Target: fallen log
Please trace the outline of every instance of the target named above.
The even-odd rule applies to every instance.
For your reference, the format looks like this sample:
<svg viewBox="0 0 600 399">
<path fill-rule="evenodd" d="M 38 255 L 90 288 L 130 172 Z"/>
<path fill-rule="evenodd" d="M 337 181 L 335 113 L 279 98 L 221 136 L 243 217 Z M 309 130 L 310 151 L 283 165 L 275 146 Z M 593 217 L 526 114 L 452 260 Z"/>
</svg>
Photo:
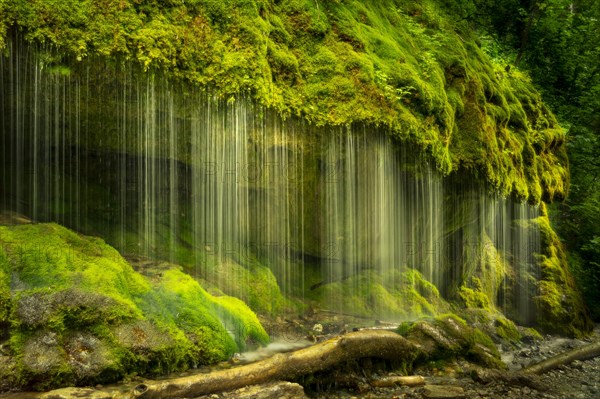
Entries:
<svg viewBox="0 0 600 399">
<path fill-rule="evenodd" d="M 414 387 L 415 386 L 420 386 L 425 384 L 425 377 L 416 375 L 414 376 L 392 376 L 384 377 L 370 381 L 370 385 L 374 387 L 383 387 L 406 386 Z"/>
<path fill-rule="evenodd" d="M 550 358 L 538 363 L 528 366 L 520 371 L 525 374 L 542 374 L 548 371 L 563 365 L 567 365 L 576 360 L 587 360 L 595 357 L 600 356 L 600 341 L 583 346 Z"/>
<path fill-rule="evenodd" d="M 195 397 L 212 393 L 236 389 L 241 387 L 279 380 L 292 380 L 298 377 L 321 371 L 341 362 L 356 359 L 370 357 L 394 360 L 413 360 L 420 352 L 420 346 L 407 340 L 395 332 L 382 330 L 364 330 L 349 333 L 309 347 L 292 352 L 277 354 L 270 358 L 254 363 L 235 368 L 145 384 L 140 384 L 130 393 L 134 397 L 147 399 Z"/>
</svg>

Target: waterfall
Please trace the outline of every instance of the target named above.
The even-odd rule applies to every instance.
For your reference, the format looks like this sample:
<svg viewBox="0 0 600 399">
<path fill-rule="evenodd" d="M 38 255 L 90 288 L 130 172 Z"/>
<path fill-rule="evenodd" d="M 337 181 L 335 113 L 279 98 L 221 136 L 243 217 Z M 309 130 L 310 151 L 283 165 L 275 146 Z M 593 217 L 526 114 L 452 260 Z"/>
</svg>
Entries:
<svg viewBox="0 0 600 399">
<path fill-rule="evenodd" d="M 536 295 L 537 259 L 540 248 L 539 232 L 530 222 L 538 216 L 538 208 L 510 198 L 502 198 L 467 173 L 441 177 L 428 157 L 411 144 L 392 140 L 384 129 L 367 126 L 317 127 L 295 116 L 283 119 L 274 112 L 256 104 L 249 93 L 226 99 L 151 72 L 145 73 L 127 63 L 94 59 L 73 64 L 70 68 L 50 65 L 41 54 L 45 52 L 16 40 L 9 42 L 8 55 L 0 56 L 1 207 L 27 215 L 38 221 L 54 221 L 87 234 L 99 235 L 126 255 L 183 264 L 187 271 L 215 287 L 246 300 L 269 293 L 246 293 L 261 264 L 268 267 L 285 296 L 320 302 L 323 307 L 345 312 L 409 318 L 432 311 L 426 305 L 438 296 L 457 299 L 466 288 L 484 291 L 490 306 L 502 309 L 526 323 L 533 319 L 532 298 Z"/>
</svg>

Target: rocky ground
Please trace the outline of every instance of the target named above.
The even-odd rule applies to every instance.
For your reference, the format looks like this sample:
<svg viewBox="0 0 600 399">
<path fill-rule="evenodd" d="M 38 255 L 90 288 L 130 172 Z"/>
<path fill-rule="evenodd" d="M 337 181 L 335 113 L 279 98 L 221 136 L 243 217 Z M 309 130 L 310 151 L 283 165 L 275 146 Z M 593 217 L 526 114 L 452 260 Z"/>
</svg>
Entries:
<svg viewBox="0 0 600 399">
<path fill-rule="evenodd" d="M 600 357 L 585 361 L 576 361 L 567 366 L 562 366 L 557 369 L 535 377 L 527 384 L 499 380 L 485 383 L 476 381 L 470 375 L 468 364 L 455 363 L 438 368 L 421 369 L 417 372 L 425 377 L 425 385 L 417 387 L 371 388 L 368 383 L 369 379 L 363 376 L 355 376 L 365 388 L 363 393 L 359 389 L 322 392 L 308 392 L 310 397 L 321 399 L 330 398 L 395 398 L 418 399 L 441 398 L 467 398 L 508 399 L 514 398 L 529 399 L 600 399 Z M 541 341 L 523 343 L 517 348 L 503 348 L 502 358 L 511 371 L 517 371 L 521 368 L 594 341 L 600 340 L 600 326 L 597 326 L 593 335 L 583 340 L 547 336 Z"/>
<path fill-rule="evenodd" d="M 304 388 L 297 384 L 284 382 L 245 388 L 235 391 L 205 396 L 200 399 L 218 399 L 235 398 L 242 399 L 307 398 L 322 399 L 332 398 L 383 399 L 401 398 L 412 399 L 447 398 L 528 399 L 600 399 L 600 357 L 585 361 L 577 361 L 544 374 L 523 380 L 512 380 L 489 378 L 484 382 L 475 376 L 472 365 L 464 361 L 440 362 L 429 364 L 413 372 L 424 377 L 424 384 L 418 386 L 374 387 L 376 381 L 399 373 L 384 371 L 381 364 L 374 364 L 369 361 L 348 365 L 344 365 L 328 374 L 313 376 L 308 380 L 298 381 Z M 543 340 L 524 342 L 515 347 L 501 347 L 502 358 L 511 372 L 517 372 L 522 368 L 556 355 L 600 339 L 600 324 L 592 336 L 582 340 L 551 336 L 546 336 Z M 308 345 L 313 341 L 319 341 L 336 334 L 332 330 L 340 328 L 338 323 L 314 324 L 309 340 L 291 340 L 275 343 L 265 349 L 250 353 L 241 354 L 230 361 L 212 368 L 234 367 L 238 363 L 252 362 L 271 355 L 276 352 L 293 350 Z M 123 391 L 124 386 L 132 386 L 141 380 L 135 378 L 117 387 L 102 387 L 78 389 L 69 388 L 62 392 L 42 394 L 41 399 L 60 399 L 82 397 L 101 399 L 110 399 L 115 390 Z M 0 398 L 40 398 L 39 394 L 29 393 L 0 394 Z M 287 337 L 298 337 L 299 327 L 299 322 L 288 322 L 298 328 Z M 195 372 L 178 374 L 187 376 Z"/>
<path fill-rule="evenodd" d="M 509 398 L 536 399 L 600 399 L 600 357 L 586 362 L 576 362 L 571 365 L 555 371 L 551 371 L 535 379 L 535 387 L 518 385 L 501 381 L 485 384 L 475 382 L 471 377 L 446 377 L 426 376 L 424 387 L 371 388 L 368 392 L 361 393 L 354 391 L 342 390 L 335 392 L 309 393 L 310 397 L 321 399 L 330 398 L 359 398 L 363 399 L 372 398 L 395 398 L 418 399 L 441 398 L 470 398 L 505 399 Z"/>
</svg>

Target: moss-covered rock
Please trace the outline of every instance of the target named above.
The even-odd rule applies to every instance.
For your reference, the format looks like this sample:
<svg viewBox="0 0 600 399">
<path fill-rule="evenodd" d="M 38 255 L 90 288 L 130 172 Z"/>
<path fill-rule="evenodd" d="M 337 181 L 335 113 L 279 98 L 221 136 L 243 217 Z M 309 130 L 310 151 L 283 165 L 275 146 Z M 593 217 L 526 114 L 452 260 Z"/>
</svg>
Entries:
<svg viewBox="0 0 600 399">
<path fill-rule="evenodd" d="M 467 308 L 476 308 L 487 309 L 489 310 L 491 305 L 489 296 L 484 293 L 482 285 L 480 280 L 476 277 L 471 277 L 470 285 L 466 283 L 460 287 L 458 291 L 458 295 L 463 304 Z"/>
<path fill-rule="evenodd" d="M 449 309 L 449 305 L 441 298 L 437 288 L 433 284 L 426 280 L 420 272 L 414 269 L 407 268 L 403 271 L 380 272 L 369 270 L 342 280 L 322 285 L 310 291 L 310 298 L 318 302 L 320 306 L 343 313 L 347 313 L 359 316 L 378 317 L 406 320 L 429 316 L 434 316 Z"/>
<path fill-rule="evenodd" d="M 64 76 L 76 75 L 97 67 L 96 57 L 131 62 L 140 71 L 163 71 L 169 77 L 207 87 L 224 99 L 250 92 L 256 101 L 284 115 L 299 115 L 317 124 L 346 125 L 357 123 L 386 126 L 393 137 L 414 143 L 433 156 L 440 170 L 446 173 L 460 168 L 472 170 L 505 194 L 512 192 L 533 202 L 563 197 L 567 189 L 568 171 L 563 132 L 525 74 L 514 68 L 507 72 L 502 63 L 487 56 L 475 34 L 466 25 L 454 23 L 434 0 L 406 1 L 402 0 L 325 2 L 288 0 L 279 2 L 235 0 L 223 4 L 212 1 L 162 2 L 125 0 L 108 4 L 104 1 L 64 2 L 18 0 L 0 3 L 0 47 L 10 48 L 11 31 L 20 30 L 27 40 L 42 45 L 40 51 L 45 64 Z M 101 68 L 93 75 L 114 78 L 115 74 Z M 103 146 L 118 140 L 104 135 Z"/>
<path fill-rule="evenodd" d="M 172 265 L 153 277 L 146 277 L 138 273 L 112 248 L 97 238 L 82 236 L 56 224 L 22 224 L 0 227 L 0 277 L 4 310 L 0 322 L 7 329 L 2 341 L 2 356 L 5 360 L 0 372 L 11 388 L 22 386 L 41 389 L 76 383 L 85 384 L 115 381 L 132 372 L 152 374 L 169 372 L 225 359 L 251 342 L 261 344 L 268 341 L 268 337 L 254 313 L 239 299 L 223 296 L 216 297 L 207 293 L 195 280 Z"/>
<path fill-rule="evenodd" d="M 460 317 L 450 314 L 445 314 L 429 320 L 422 320 L 409 324 L 401 325 L 399 332 L 408 339 L 421 345 L 424 355 L 423 360 L 447 360 L 461 357 L 481 365 L 494 368 L 506 368 L 500 359 L 500 355 L 495 345 L 489 336 L 476 327 L 471 327 Z"/>
<path fill-rule="evenodd" d="M 535 226 L 540 229 L 542 253 L 538 256 L 541 269 L 539 284 L 539 294 L 535 299 L 538 310 L 538 322 L 543 331 L 558 333 L 579 337 L 591 331 L 593 325 L 588 311 L 578 290 L 573 277 L 570 272 L 566 253 L 562 243 L 550 224 L 545 204 L 541 204 L 541 216 L 534 221 Z"/>
</svg>

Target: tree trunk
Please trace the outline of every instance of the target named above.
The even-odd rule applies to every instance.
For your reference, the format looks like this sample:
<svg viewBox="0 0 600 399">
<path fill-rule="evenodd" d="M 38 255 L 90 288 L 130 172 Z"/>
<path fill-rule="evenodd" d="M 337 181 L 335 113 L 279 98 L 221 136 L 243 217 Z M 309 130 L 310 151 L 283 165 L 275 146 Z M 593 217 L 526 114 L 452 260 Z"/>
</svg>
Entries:
<svg viewBox="0 0 600 399">
<path fill-rule="evenodd" d="M 414 360 L 420 352 L 420 347 L 394 332 L 382 330 L 363 330 L 336 337 L 322 343 L 292 352 L 274 355 L 273 357 L 254 363 L 235 368 L 163 381 L 159 381 L 149 384 L 140 384 L 132 392 L 133 397 L 148 398 L 148 399 L 194 397 L 222 391 L 237 389 L 245 386 L 280 380 L 292 380 L 298 377 L 324 370 L 338 363 L 353 359 L 371 357 L 395 360 Z"/>
<path fill-rule="evenodd" d="M 409 386 L 411 387 L 425 385 L 425 378 L 422 376 L 389 376 L 370 381 L 370 385 L 374 387 L 393 387 L 402 385 L 403 386 Z"/>
<path fill-rule="evenodd" d="M 529 36 L 531 31 L 533 27 L 534 22 L 538 15 L 540 11 L 540 0 L 534 0 L 531 5 L 527 21 L 521 33 L 520 45 L 518 53 L 514 62 L 514 66 L 518 67 L 525 53 L 529 40 Z"/>
<path fill-rule="evenodd" d="M 529 366 L 520 371 L 523 373 L 528 374 L 541 374 L 560 366 L 569 364 L 576 360 L 585 360 L 600 356 L 600 342 L 596 342 L 591 344 L 580 347 L 545 360 L 541 362 Z"/>
</svg>

